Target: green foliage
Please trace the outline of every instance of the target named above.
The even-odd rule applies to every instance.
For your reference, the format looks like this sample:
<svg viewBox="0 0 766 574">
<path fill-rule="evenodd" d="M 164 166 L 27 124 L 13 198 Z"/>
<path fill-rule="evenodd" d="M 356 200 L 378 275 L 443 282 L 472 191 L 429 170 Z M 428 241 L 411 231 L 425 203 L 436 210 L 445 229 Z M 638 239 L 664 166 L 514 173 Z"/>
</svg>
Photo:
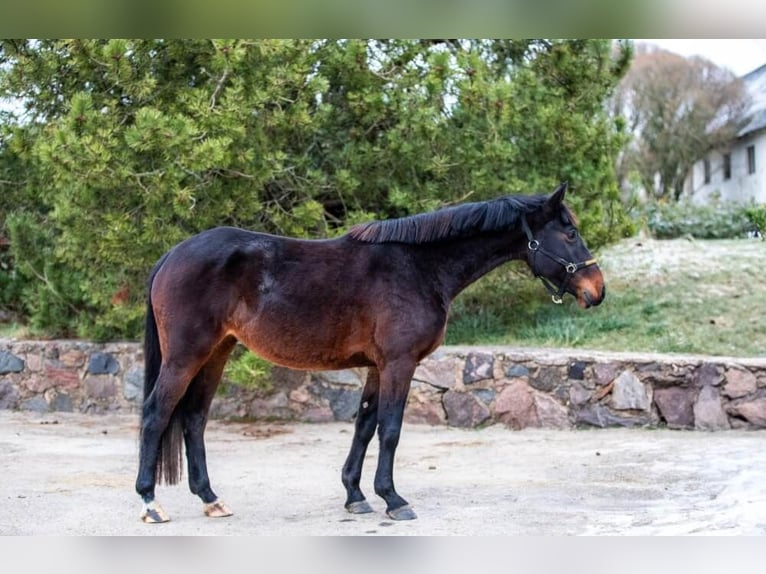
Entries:
<svg viewBox="0 0 766 574">
<path fill-rule="evenodd" d="M 267 393 L 272 390 L 272 380 L 271 376 L 272 366 L 269 362 L 246 350 L 244 347 L 238 346 L 233 353 L 226 365 L 223 378 L 244 388 L 258 390 L 256 391 Z"/>
<path fill-rule="evenodd" d="M 703 239 L 742 238 L 752 226 L 748 214 L 748 209 L 736 204 L 718 203 L 699 205 L 685 202 L 671 203 L 650 203 L 646 205 L 643 215 L 648 229 L 654 238 L 667 239 L 687 236 Z"/>
<path fill-rule="evenodd" d="M 0 96 L 18 100 L 24 112 L 8 111 L 0 125 L 0 232 L 16 219 L 16 234 L 39 234 L 42 248 L 36 253 L 11 240 L 11 257 L 25 286 L 9 288 L 0 301 L 22 307 L 35 324 L 53 334 L 72 332 L 97 339 L 140 336 L 146 276 L 159 255 L 190 234 L 221 224 L 301 237 L 336 236 L 358 221 L 406 215 L 461 201 L 493 198 L 504 194 L 551 192 L 562 179 L 570 183 L 569 201 L 581 218 L 581 230 L 592 249 L 632 233 L 633 226 L 620 204 L 613 163 L 626 138 L 605 110 L 605 103 L 630 61 L 629 45 L 615 51 L 610 40 L 204 40 L 73 39 L 67 40 L 4 41 L 0 53 Z"/>
<path fill-rule="evenodd" d="M 766 235 L 766 205 L 753 205 L 744 209 L 744 212 L 750 222 L 756 229 L 760 231 L 762 235 Z"/>
</svg>

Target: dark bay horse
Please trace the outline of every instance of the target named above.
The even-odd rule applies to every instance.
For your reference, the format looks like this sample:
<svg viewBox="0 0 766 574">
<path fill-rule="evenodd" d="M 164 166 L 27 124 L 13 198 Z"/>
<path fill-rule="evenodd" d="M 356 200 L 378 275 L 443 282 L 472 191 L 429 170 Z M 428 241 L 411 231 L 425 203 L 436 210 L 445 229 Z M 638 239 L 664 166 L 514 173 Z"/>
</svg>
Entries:
<svg viewBox="0 0 766 574">
<path fill-rule="evenodd" d="M 299 240 L 225 227 L 208 230 L 179 243 L 158 261 L 149 278 L 145 339 L 145 396 L 142 412 L 139 465 L 136 488 L 144 503 L 141 518 L 146 522 L 165 522 L 169 518 L 155 500 L 155 482 L 179 483 L 182 469 L 182 446 L 185 442 L 190 490 L 203 500 L 205 515 L 218 517 L 232 514 L 212 490 L 207 471 L 204 438 L 208 411 L 228 357 L 237 340 L 268 361 L 295 369 L 315 370 L 369 367 L 355 423 L 355 431 L 341 477 L 347 495 L 345 506 L 350 513 L 372 512 L 359 485 L 367 446 L 378 430 L 379 454 L 373 490 L 385 500 L 388 516 L 397 520 L 416 518 L 414 511 L 394 487 L 393 469 L 406 400 L 416 364 L 442 344 L 451 302 L 465 288 L 502 263 L 523 259 L 559 303 L 565 292 L 574 295 L 583 309 L 600 304 L 606 294 L 602 274 L 578 233 L 573 215 L 563 202 L 567 184 L 563 184 L 551 195 L 510 196 L 490 201 L 464 204 L 414 216 L 359 225 L 343 236 L 328 240 Z"/>
</svg>

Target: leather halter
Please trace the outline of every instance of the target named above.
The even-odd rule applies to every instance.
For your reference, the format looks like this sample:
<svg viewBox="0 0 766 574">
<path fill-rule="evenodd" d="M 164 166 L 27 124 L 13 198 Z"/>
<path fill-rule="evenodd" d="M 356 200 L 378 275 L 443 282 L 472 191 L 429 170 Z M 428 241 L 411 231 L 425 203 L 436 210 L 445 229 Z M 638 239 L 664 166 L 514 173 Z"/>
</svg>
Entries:
<svg viewBox="0 0 766 574">
<path fill-rule="evenodd" d="M 528 249 L 532 254 L 530 265 L 532 271 L 535 277 L 540 279 L 545 287 L 551 295 L 552 301 L 556 304 L 560 304 L 573 275 L 580 270 L 597 263 L 597 258 L 592 258 L 582 262 L 570 262 L 547 250 L 541 246 L 539 241 L 535 239 L 526 221 L 526 217 L 522 216 L 522 227 L 528 239 Z M 538 253 L 543 255 L 561 265 L 565 268 L 567 275 L 561 284 L 557 289 L 553 282 L 537 272 L 536 265 L 536 257 Z"/>
</svg>

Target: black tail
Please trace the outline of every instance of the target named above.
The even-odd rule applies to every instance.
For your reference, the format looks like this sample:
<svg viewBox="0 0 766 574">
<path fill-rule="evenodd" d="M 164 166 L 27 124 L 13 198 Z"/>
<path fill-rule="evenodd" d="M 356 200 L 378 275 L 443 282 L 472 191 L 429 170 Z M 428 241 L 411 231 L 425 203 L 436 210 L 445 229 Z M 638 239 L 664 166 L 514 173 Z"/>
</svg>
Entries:
<svg viewBox="0 0 766 574">
<path fill-rule="evenodd" d="M 153 391 L 159 374 L 162 361 L 162 357 L 156 321 L 151 300 L 151 289 L 154 278 L 167 256 L 167 253 L 157 264 L 152 271 L 148 282 L 147 295 L 147 303 L 144 342 L 144 359 L 145 363 L 144 382 L 144 406 L 141 412 L 142 422 L 147 413 L 148 399 Z M 180 482 L 182 476 L 183 464 L 182 455 L 183 433 L 181 416 L 177 407 L 174 411 L 165 430 L 162 434 L 156 471 L 156 480 L 168 484 L 176 484 Z"/>
</svg>

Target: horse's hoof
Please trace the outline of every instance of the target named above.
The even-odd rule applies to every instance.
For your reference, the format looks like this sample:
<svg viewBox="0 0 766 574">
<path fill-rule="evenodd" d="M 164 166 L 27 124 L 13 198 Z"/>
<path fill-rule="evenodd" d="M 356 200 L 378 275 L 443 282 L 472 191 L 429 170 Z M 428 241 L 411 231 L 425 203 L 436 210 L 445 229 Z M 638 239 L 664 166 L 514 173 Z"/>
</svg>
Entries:
<svg viewBox="0 0 766 574">
<path fill-rule="evenodd" d="M 215 501 L 204 505 L 204 514 L 209 517 L 216 518 L 227 517 L 233 515 L 233 513 L 220 499 Z"/>
<path fill-rule="evenodd" d="M 149 524 L 168 522 L 170 519 L 161 506 L 154 501 L 148 503 L 144 503 L 140 517 L 143 522 Z"/>
<path fill-rule="evenodd" d="M 347 511 L 352 514 L 361 514 L 372 513 L 373 509 L 370 505 L 366 500 L 361 500 L 346 505 Z"/>
<path fill-rule="evenodd" d="M 387 510 L 386 513 L 388 517 L 394 520 L 400 521 L 405 520 L 412 520 L 417 518 L 416 514 L 408 504 L 393 510 Z"/>
</svg>

